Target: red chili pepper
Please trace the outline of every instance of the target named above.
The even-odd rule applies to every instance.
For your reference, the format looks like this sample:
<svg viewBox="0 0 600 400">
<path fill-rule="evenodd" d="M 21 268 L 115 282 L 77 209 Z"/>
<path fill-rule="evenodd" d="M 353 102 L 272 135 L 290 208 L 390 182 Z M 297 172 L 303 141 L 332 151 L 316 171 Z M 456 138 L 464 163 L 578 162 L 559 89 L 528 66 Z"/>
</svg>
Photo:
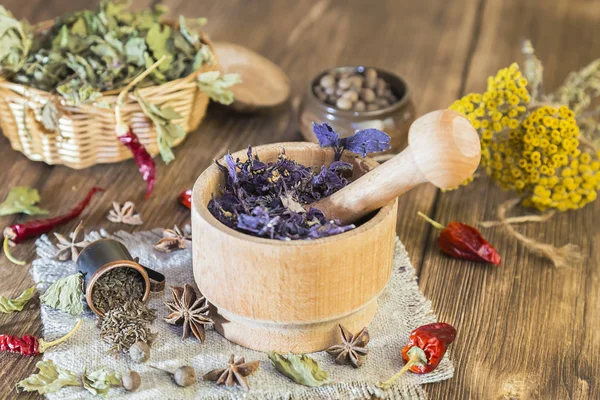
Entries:
<svg viewBox="0 0 600 400">
<path fill-rule="evenodd" d="M 25 335 L 22 337 L 0 334 L 0 352 L 9 352 L 16 353 L 27 356 L 35 356 L 44 352 L 49 348 L 57 345 L 69 339 L 79 328 L 82 322 L 81 320 L 78 320 L 76 326 L 66 335 L 54 341 L 48 342 L 30 335 Z"/>
<path fill-rule="evenodd" d="M 148 199 L 152 193 L 155 181 L 155 174 L 156 166 L 152 156 L 148 153 L 146 149 L 140 142 L 137 136 L 130 127 L 127 127 L 127 131 L 125 133 L 121 134 L 117 131 L 119 141 L 129 149 L 132 154 L 143 179 L 147 182 L 147 187 L 145 199 Z"/>
<path fill-rule="evenodd" d="M 420 212 L 418 214 L 430 223 L 436 228 L 442 230 L 437 242 L 441 250 L 451 257 L 489 263 L 496 265 L 501 265 L 501 258 L 499 254 L 482 236 L 477 229 L 469 225 L 458 222 L 451 222 L 445 227 Z"/>
<path fill-rule="evenodd" d="M 87 194 L 85 198 L 81 201 L 67 213 L 48 219 L 35 220 L 22 223 L 15 224 L 4 229 L 4 248 L 7 258 L 14 263 L 21 265 L 25 262 L 14 259 L 10 254 L 8 246 L 13 244 L 17 244 L 28 238 L 41 236 L 43 234 L 48 232 L 57 226 L 68 222 L 79 216 L 82 212 L 89 204 L 94 194 L 105 190 L 103 188 L 93 187 Z"/>
<path fill-rule="evenodd" d="M 178 197 L 179 203 L 188 208 L 191 209 L 192 192 L 191 188 L 180 193 Z"/>
<path fill-rule="evenodd" d="M 453 342 L 456 336 L 456 329 L 447 323 L 433 323 L 418 327 L 410 333 L 408 344 L 402 349 L 402 355 L 405 365 L 400 371 L 387 381 L 379 383 L 381 388 L 389 388 L 397 378 L 409 370 L 414 373 L 419 374 L 425 374 L 434 370 L 439 364 L 443 358 L 449 345 Z"/>
<path fill-rule="evenodd" d="M 131 88 L 140 82 L 147 76 L 165 60 L 167 56 L 163 56 L 131 81 L 119 94 L 116 101 L 115 110 L 115 132 L 120 142 L 128 148 L 132 154 L 142 178 L 147 182 L 147 187 L 145 199 L 149 198 L 152 192 L 156 178 L 155 176 L 156 166 L 152 157 L 141 143 L 131 127 L 124 123 L 121 116 L 120 109 L 124 101 L 125 97 Z"/>
</svg>

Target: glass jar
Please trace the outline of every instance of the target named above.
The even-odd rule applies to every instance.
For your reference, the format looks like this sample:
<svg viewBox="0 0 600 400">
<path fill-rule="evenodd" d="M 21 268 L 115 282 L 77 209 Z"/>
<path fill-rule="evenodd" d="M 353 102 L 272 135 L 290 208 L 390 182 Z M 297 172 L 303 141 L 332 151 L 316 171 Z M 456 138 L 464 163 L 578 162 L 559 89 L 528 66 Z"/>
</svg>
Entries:
<svg viewBox="0 0 600 400">
<path fill-rule="evenodd" d="M 391 148 L 386 154 L 397 154 L 407 146 L 408 130 L 415 118 L 415 109 L 411 99 L 409 89 L 405 81 L 397 75 L 379 68 L 360 66 L 345 66 L 331 69 L 320 73 L 311 80 L 308 86 L 299 110 L 299 121 L 301 133 L 306 141 L 317 142 L 312 127 L 313 122 L 320 123 L 327 122 L 342 137 L 350 136 L 357 130 L 369 128 L 376 128 L 388 134 L 391 139 Z M 341 110 L 319 99 L 314 92 L 314 88 L 324 75 L 347 72 L 354 73 L 358 72 L 362 74 L 368 67 L 376 70 L 379 77 L 386 81 L 390 86 L 398 101 L 384 108 L 372 111 L 363 111 Z"/>
</svg>

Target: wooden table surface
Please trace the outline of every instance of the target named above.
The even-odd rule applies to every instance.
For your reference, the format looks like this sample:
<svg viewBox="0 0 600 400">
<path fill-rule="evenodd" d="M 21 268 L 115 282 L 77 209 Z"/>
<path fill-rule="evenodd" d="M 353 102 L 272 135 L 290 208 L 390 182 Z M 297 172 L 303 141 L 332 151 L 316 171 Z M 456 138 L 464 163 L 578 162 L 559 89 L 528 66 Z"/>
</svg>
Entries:
<svg viewBox="0 0 600 400">
<path fill-rule="evenodd" d="M 400 199 L 398 234 L 407 247 L 419 277 L 420 287 L 441 320 L 451 322 L 460 332 L 451 352 L 456 371 L 453 379 L 425 386 L 430 399 L 600 399 L 600 202 L 553 218 L 550 222 L 521 227 L 523 233 L 559 246 L 571 242 L 581 246 L 587 261 L 580 267 L 559 269 L 529 252 L 498 227 L 484 231 L 486 236 L 502 253 L 504 262 L 500 268 L 454 260 L 440 254 L 435 243 L 437 232 L 415 215 L 420 210 L 441 221 L 457 220 L 475 225 L 478 221 L 494 219 L 497 205 L 511 196 L 483 178 L 459 191 L 443 193 L 431 186 L 420 187 Z M 487 76 L 519 59 L 521 39 L 530 38 L 545 66 L 546 88 L 554 88 L 567 74 L 600 56 L 600 0 L 453 0 L 317 1 L 167 0 L 173 14 L 208 17 L 207 31 L 213 38 L 242 44 L 277 62 L 291 78 L 294 97 L 302 94 L 309 79 L 317 72 L 336 65 L 361 64 L 376 65 L 400 74 L 409 82 L 418 114 L 444 107 L 466 92 L 483 90 Z M 85 227 L 115 229 L 104 217 L 112 201 L 135 201 L 146 221 L 141 230 L 188 223 L 189 213 L 175 202 L 176 193 L 191 186 L 199 174 L 219 155 L 248 146 L 301 138 L 293 106 L 289 104 L 270 112 L 253 115 L 237 115 L 213 104 L 203 125 L 176 152 L 177 159 L 167 167 L 158 160 L 158 183 L 150 200 L 143 201 L 144 186 L 132 161 L 79 171 L 33 162 L 11 150 L 7 139 L 0 137 L 0 199 L 15 185 L 39 188 L 44 207 L 58 213 L 78 201 L 93 184 L 109 189 L 94 200 L 85 214 Z M 92 7 L 95 2 L 84 0 L 3 0 L 3 5 L 19 17 L 38 22 L 68 11 Z M 31 373 L 37 360 L 10 355 L 0 355 L 0 396 L 15 399 L 14 384 Z M 0 332 L 10 334 L 42 334 L 37 299 L 29 309 L 18 314 L 0 315 Z M 32 283 L 27 267 L 12 265 L 4 257 L 0 258 L 0 295 L 15 296 Z M 33 241 L 16 248 L 15 255 L 30 261 L 34 258 Z M 26 219 L 14 216 L 1 218 L 2 226 Z M 59 229 L 63 234 L 72 231 L 77 221 Z M 135 6 L 147 6 L 158 1 L 137 0 Z"/>
</svg>

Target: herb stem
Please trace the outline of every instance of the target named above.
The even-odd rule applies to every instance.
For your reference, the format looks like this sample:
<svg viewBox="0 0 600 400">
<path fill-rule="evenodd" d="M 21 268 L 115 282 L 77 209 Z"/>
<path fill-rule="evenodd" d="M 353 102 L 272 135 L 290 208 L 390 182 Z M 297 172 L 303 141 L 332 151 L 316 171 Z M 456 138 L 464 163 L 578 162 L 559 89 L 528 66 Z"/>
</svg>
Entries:
<svg viewBox="0 0 600 400">
<path fill-rule="evenodd" d="M 16 259 L 11 253 L 9 248 L 10 238 L 7 236 L 4 237 L 3 245 L 3 249 L 6 256 L 9 261 L 17 265 L 25 265 L 26 263 L 25 261 Z"/>
<path fill-rule="evenodd" d="M 82 321 L 80 318 L 77 323 L 73 329 L 68 333 L 62 337 L 58 339 L 53 341 L 47 342 L 40 340 L 39 348 L 39 352 L 41 353 L 45 352 L 48 348 L 55 346 L 67 340 L 74 335 L 76 331 L 81 327 Z"/>
<path fill-rule="evenodd" d="M 128 128 L 122 123 L 120 109 L 125 97 L 130 90 L 134 86 L 144 79 L 162 63 L 166 58 L 165 54 L 154 63 L 148 68 L 132 80 L 119 94 L 116 101 L 115 110 L 116 129 L 118 134 L 123 134 L 127 132 Z"/>
<path fill-rule="evenodd" d="M 445 226 L 444 226 L 438 222 L 432 219 L 423 213 L 419 211 L 418 214 L 420 216 L 426 220 L 428 222 L 434 227 L 441 230 L 445 229 Z"/>
<path fill-rule="evenodd" d="M 418 353 L 415 353 L 399 372 L 397 373 L 389 379 L 384 382 L 380 382 L 378 386 L 381 388 L 386 389 L 390 387 L 398 378 L 406 372 L 414 365 L 418 362 L 420 361 L 421 357 Z"/>
</svg>

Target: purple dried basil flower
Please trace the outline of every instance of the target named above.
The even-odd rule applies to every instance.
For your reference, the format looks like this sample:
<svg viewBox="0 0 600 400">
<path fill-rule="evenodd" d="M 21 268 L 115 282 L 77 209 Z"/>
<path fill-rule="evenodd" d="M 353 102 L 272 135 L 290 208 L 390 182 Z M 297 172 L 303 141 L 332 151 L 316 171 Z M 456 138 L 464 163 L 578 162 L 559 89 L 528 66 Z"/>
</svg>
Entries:
<svg viewBox="0 0 600 400">
<path fill-rule="evenodd" d="M 385 133 L 376 129 L 365 129 L 357 131 L 354 135 L 347 138 L 342 138 L 340 141 L 340 146 L 349 151 L 359 154 L 363 157 L 366 157 L 368 153 L 380 152 L 388 150 L 390 147 L 390 137 Z"/>
<path fill-rule="evenodd" d="M 321 147 L 332 147 L 336 148 L 338 145 L 339 135 L 335 132 L 331 126 L 326 123 L 320 125 L 314 122 L 313 123 L 313 131 L 318 140 Z"/>
</svg>

